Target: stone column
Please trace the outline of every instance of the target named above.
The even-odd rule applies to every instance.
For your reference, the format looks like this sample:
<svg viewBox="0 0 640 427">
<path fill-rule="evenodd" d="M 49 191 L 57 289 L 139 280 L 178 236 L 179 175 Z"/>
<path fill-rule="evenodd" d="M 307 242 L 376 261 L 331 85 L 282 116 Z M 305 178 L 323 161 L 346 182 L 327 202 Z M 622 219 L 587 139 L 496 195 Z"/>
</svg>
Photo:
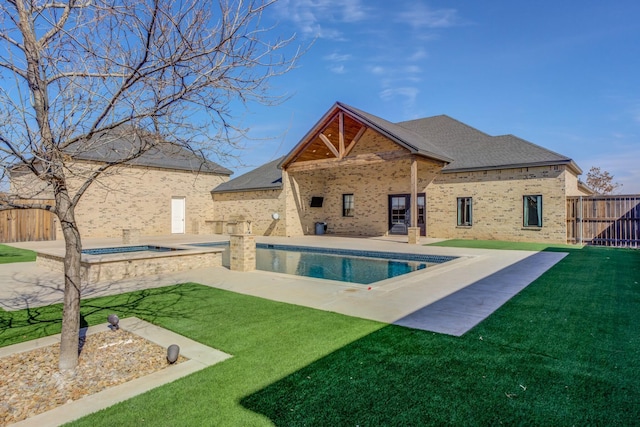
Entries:
<svg viewBox="0 0 640 427">
<path fill-rule="evenodd" d="M 420 231 L 421 231 L 420 227 L 408 227 L 408 243 L 411 244 L 418 244 L 420 240 Z"/>
<path fill-rule="evenodd" d="M 252 271 L 256 269 L 256 246 L 254 236 L 249 234 L 234 234 L 230 236 L 230 269 L 234 271 Z"/>
</svg>

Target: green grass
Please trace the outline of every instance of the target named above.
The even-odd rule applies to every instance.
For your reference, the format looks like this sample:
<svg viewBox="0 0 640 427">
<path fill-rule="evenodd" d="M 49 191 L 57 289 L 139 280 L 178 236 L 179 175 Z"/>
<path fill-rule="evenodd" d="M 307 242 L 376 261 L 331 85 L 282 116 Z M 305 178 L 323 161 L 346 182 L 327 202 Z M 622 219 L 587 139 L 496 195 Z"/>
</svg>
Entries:
<svg viewBox="0 0 640 427">
<path fill-rule="evenodd" d="M 36 260 L 36 253 L 33 251 L 11 247 L 12 246 L 4 245 L 0 244 L 0 264 L 4 264 L 18 262 L 31 262 Z"/>
<path fill-rule="evenodd" d="M 108 312 L 137 316 L 234 355 L 229 360 L 72 423 L 76 426 L 149 425 L 159 426 L 248 425 L 461 425 L 635 425 L 640 416 L 640 299 L 640 251 L 587 247 L 580 249 L 566 249 L 568 256 L 462 338 L 409 329 L 237 294 L 193 284 L 189 284 L 85 301 L 82 310 L 86 324 L 104 323 Z M 50 307 L 0 314 L 0 346 L 59 331 L 60 306 Z"/>
<path fill-rule="evenodd" d="M 566 249 L 574 250 L 582 248 L 581 246 L 564 244 L 528 243 L 530 242 L 512 242 L 489 240 L 474 240 L 452 239 L 424 245 L 427 246 L 434 246 L 453 247 L 468 248 L 487 249 L 510 250 L 518 250 L 541 251 L 548 249 Z"/>
</svg>

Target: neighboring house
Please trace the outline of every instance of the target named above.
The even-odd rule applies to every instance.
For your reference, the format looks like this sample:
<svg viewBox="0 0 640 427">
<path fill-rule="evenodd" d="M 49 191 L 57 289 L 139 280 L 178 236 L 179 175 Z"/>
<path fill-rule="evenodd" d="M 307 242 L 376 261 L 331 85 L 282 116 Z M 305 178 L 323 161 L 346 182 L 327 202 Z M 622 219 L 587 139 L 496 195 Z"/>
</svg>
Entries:
<svg viewBox="0 0 640 427">
<path fill-rule="evenodd" d="M 124 229 L 136 229 L 142 235 L 161 235 L 175 233 L 203 233 L 210 229 L 212 201 L 210 192 L 211 188 L 228 181 L 231 171 L 188 150 L 164 141 L 132 161 L 112 168 L 91 185 L 77 206 L 76 217 L 82 237 L 121 237 Z M 85 143 L 82 150 L 67 150 L 74 162 L 73 171 L 79 178 L 75 179 L 68 173 L 71 188 L 76 187 L 86 173 L 107 162 L 117 161 L 130 152 L 139 148 L 144 142 L 135 133 L 121 129 L 101 134 L 89 146 Z M 52 199 L 52 193 L 37 183 L 33 175 L 17 168 L 11 171 L 11 192 L 25 198 Z M 58 226 L 57 239 L 63 238 Z"/>
<path fill-rule="evenodd" d="M 325 231 L 316 223 L 326 223 L 328 233 L 356 236 L 376 236 L 411 233 L 440 238 L 491 239 L 564 243 L 567 238 L 566 196 L 590 195 L 591 191 L 579 182 L 580 168 L 569 158 L 511 135 L 491 136 L 445 115 L 397 123 L 390 122 L 342 103 L 336 103 L 311 129 L 290 153 L 255 170 L 213 188 L 213 219 L 221 224 L 240 218 L 251 221 L 253 233 L 261 235 L 296 236 Z"/>
</svg>

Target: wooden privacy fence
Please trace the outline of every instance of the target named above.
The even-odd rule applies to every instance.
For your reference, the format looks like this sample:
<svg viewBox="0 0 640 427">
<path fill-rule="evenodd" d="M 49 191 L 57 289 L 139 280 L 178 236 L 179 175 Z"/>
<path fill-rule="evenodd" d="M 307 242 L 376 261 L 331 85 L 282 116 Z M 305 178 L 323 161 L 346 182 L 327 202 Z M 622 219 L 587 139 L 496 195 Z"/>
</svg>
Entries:
<svg viewBox="0 0 640 427">
<path fill-rule="evenodd" d="M 0 242 L 5 243 L 31 241 L 56 240 L 55 216 L 51 212 L 38 209 L 12 209 L 8 210 L 0 211 Z M 46 204 L 53 205 L 54 200 L 31 200 L 27 201 L 21 201 L 20 203 Z"/>
<path fill-rule="evenodd" d="M 571 243 L 606 246 L 640 248 L 640 195 L 622 195 L 618 196 L 595 196 L 567 197 L 567 242 Z"/>
</svg>

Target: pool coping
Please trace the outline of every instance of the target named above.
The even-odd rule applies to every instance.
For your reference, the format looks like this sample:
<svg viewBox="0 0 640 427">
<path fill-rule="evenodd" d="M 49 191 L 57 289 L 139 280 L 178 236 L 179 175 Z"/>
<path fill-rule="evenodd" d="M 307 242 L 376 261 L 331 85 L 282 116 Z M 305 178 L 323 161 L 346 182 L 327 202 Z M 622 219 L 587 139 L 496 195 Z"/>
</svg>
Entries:
<svg viewBox="0 0 640 427">
<path fill-rule="evenodd" d="M 332 282 L 336 284 L 359 287 L 364 286 L 383 286 L 393 282 L 398 279 L 418 273 L 423 270 L 427 269 L 431 271 L 442 266 L 467 257 L 447 255 L 422 254 L 403 252 L 379 251 L 348 249 L 341 249 L 321 247 L 306 246 L 263 243 L 256 243 L 256 249 L 277 250 L 316 254 L 320 254 L 334 256 L 347 256 L 355 258 L 388 261 L 413 262 L 425 264 L 423 268 L 418 268 L 414 270 L 383 279 L 368 283 L 343 281 L 329 278 L 311 276 L 258 269 L 257 270 L 265 273 L 291 275 L 302 277 L 306 279 L 313 279 Z M 227 242 L 204 242 L 200 243 L 188 243 L 187 246 L 208 247 L 228 247 Z"/>
<path fill-rule="evenodd" d="M 138 244 L 102 245 L 97 246 L 91 245 L 83 248 L 83 250 L 100 249 L 120 247 L 125 248 L 129 247 L 150 246 L 160 246 L 172 249 L 172 251 L 149 251 L 129 252 L 102 254 L 91 254 L 81 253 L 81 263 L 90 264 L 100 262 L 104 263 L 115 262 L 131 259 L 133 260 L 159 258 L 170 256 L 186 256 L 195 254 L 214 253 L 221 252 L 221 248 L 211 247 L 196 247 L 184 244 L 163 244 L 142 243 Z M 65 256 L 65 250 L 59 248 L 34 249 L 35 253 L 59 258 Z"/>
</svg>

